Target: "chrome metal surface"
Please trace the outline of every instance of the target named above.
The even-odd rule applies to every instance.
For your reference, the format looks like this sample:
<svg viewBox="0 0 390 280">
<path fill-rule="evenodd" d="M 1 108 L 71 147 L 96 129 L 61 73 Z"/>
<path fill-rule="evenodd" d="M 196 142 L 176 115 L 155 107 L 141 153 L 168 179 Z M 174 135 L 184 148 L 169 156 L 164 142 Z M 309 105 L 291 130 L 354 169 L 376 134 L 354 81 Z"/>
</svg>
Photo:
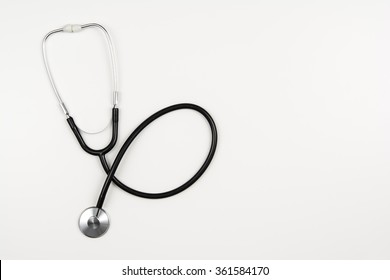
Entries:
<svg viewBox="0 0 390 280">
<path fill-rule="evenodd" d="M 115 50 L 113 45 L 111 37 L 107 30 L 101 25 L 96 23 L 88 23 L 90 24 L 78 25 L 74 25 L 80 28 L 77 32 L 87 28 L 97 28 L 101 30 L 104 34 L 107 42 L 109 54 L 110 55 L 112 72 L 113 88 L 112 92 L 113 98 L 113 106 L 116 107 L 118 102 L 118 78 L 117 63 L 115 54 Z M 48 76 L 54 92 L 58 100 L 59 104 L 67 118 L 69 118 L 69 113 L 61 96 L 56 86 L 54 79 L 52 75 L 47 56 L 46 43 L 49 37 L 54 34 L 63 32 L 70 33 L 74 32 L 68 30 L 72 25 L 67 25 L 62 28 L 55 29 L 46 34 L 42 42 L 42 48 L 43 58 L 46 70 Z"/>
<path fill-rule="evenodd" d="M 81 215 L 79 219 L 79 227 L 81 232 L 88 237 L 92 238 L 96 238 L 100 237 L 105 234 L 108 229 L 110 224 L 108 216 L 104 210 L 99 208 L 91 207 L 84 210 Z"/>
</svg>

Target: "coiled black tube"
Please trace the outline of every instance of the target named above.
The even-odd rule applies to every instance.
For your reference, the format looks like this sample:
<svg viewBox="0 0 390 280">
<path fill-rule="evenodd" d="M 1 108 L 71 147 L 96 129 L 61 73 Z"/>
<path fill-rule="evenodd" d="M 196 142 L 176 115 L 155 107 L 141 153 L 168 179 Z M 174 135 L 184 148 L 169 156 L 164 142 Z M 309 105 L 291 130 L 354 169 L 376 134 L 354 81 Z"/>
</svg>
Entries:
<svg viewBox="0 0 390 280">
<path fill-rule="evenodd" d="M 217 131 L 215 123 L 209 113 L 201 107 L 194 104 L 186 103 L 181 103 L 167 107 L 153 114 L 144 121 L 132 132 L 123 145 L 117 155 L 111 167 L 108 164 L 105 155 L 115 146 L 118 136 L 119 108 L 113 108 L 113 115 L 112 119 L 113 125 L 113 129 L 112 138 L 109 144 L 105 148 L 98 150 L 91 149 L 84 141 L 72 117 L 68 117 L 68 122 L 80 145 L 86 152 L 92 155 L 98 156 L 107 176 L 101 191 L 96 207 L 98 208 L 102 208 L 105 198 L 112 181 L 123 190 L 133 195 L 150 199 L 157 199 L 169 197 L 177 194 L 185 190 L 197 181 L 202 175 L 208 167 L 215 153 L 217 144 Z M 133 141 L 139 134 L 140 132 L 156 119 L 168 113 L 183 109 L 189 109 L 197 111 L 205 117 L 210 127 L 212 135 L 212 139 L 210 149 L 206 159 L 198 171 L 186 182 L 180 186 L 167 192 L 157 193 L 147 193 L 135 190 L 127 186 L 115 177 L 115 173 L 126 151 Z"/>
</svg>

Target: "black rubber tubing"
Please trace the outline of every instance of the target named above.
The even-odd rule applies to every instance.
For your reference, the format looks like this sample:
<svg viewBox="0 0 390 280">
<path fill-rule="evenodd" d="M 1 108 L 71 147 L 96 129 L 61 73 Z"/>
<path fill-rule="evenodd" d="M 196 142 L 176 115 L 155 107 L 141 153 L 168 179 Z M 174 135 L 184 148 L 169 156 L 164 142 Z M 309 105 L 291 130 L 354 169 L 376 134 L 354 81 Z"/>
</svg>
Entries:
<svg viewBox="0 0 390 280">
<path fill-rule="evenodd" d="M 208 167 L 212 160 L 216 150 L 217 144 L 217 129 L 214 121 L 209 113 L 204 109 L 198 105 L 187 103 L 182 103 L 167 107 L 153 114 L 140 124 L 130 135 L 122 146 L 115 159 L 111 167 L 108 164 L 105 155 L 115 146 L 118 136 L 119 108 L 113 108 L 112 113 L 112 138 L 110 142 L 105 148 L 97 150 L 91 148 L 85 143 L 72 117 L 69 117 L 67 120 L 81 147 L 88 153 L 95 156 L 98 156 L 107 176 L 101 191 L 96 207 L 102 209 L 106 195 L 111 184 L 112 181 L 123 190 L 135 196 L 151 199 L 157 199 L 166 198 L 177 194 L 187 189 L 201 177 Z M 204 162 L 200 168 L 187 182 L 176 188 L 169 191 L 158 193 L 147 193 L 136 190 L 127 186 L 115 177 L 115 173 L 124 155 L 131 144 L 138 135 L 151 123 L 160 117 L 168 113 L 182 109 L 188 109 L 197 111 L 205 117 L 211 129 L 211 143 L 209 152 Z"/>
</svg>

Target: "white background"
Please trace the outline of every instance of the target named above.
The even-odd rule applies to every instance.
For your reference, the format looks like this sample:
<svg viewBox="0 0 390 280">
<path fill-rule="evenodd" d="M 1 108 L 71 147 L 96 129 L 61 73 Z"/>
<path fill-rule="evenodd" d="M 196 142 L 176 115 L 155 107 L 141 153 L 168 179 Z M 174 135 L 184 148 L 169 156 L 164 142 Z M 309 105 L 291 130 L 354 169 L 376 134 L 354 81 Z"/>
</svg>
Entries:
<svg viewBox="0 0 390 280">
<path fill-rule="evenodd" d="M 217 267 L 221 267 L 221 271 L 225 266 L 228 273 L 230 266 L 233 275 L 235 267 L 268 267 L 268 275 L 257 276 L 261 279 L 278 280 L 288 279 L 297 280 L 311 280 L 314 278 L 320 280 L 326 280 L 330 279 L 341 280 L 348 279 L 365 280 L 367 279 L 388 280 L 390 275 L 388 260 L 307 260 L 270 260 L 206 260 L 110 260 L 58 260 L 54 261 L 50 260 L 7 260 L 2 262 L 2 268 L 1 275 L 3 280 L 17 280 L 21 279 L 42 280 L 52 280 L 54 274 L 57 280 L 66 280 L 75 277 L 76 273 L 78 278 L 92 278 L 97 280 L 116 279 L 159 279 L 163 278 L 170 279 L 219 279 L 223 278 L 250 279 L 257 279 L 254 275 L 223 276 L 217 275 L 218 271 Z M 155 269 L 175 269 L 179 266 L 182 270 L 182 274 L 186 274 L 187 269 L 191 269 L 189 275 L 169 276 L 144 276 L 146 274 L 134 276 L 122 276 L 123 268 L 127 273 L 127 267 L 136 271 L 138 268 Z M 198 273 L 198 277 L 193 275 L 192 269 L 206 269 L 206 275 Z"/>
<path fill-rule="evenodd" d="M 389 2 L 383 1 L 197 1 L 14 1 L 1 0 L 0 89 L 1 160 L 0 177 L 0 259 L 345 259 L 385 259 L 390 257 L 390 147 L 390 78 Z M 116 148 L 109 157 L 110 163 L 130 132 L 149 115 L 166 106 L 181 102 L 191 102 L 201 105 L 211 113 L 217 123 L 220 140 L 214 160 L 202 178 L 188 190 L 174 197 L 162 200 L 148 200 L 132 196 L 112 185 L 104 206 L 111 219 L 111 229 L 101 239 L 88 239 L 79 232 L 77 221 L 82 210 L 95 204 L 105 177 L 98 160 L 82 151 L 62 115 L 44 70 L 41 51 L 41 39 L 49 31 L 68 23 L 101 22 L 111 32 L 117 51 L 120 74 L 120 139 Z M 119 168 L 117 175 L 126 183 L 139 190 L 154 192 L 167 190 L 182 183 L 196 171 L 206 155 L 210 139 L 207 123 L 196 113 L 182 111 L 162 118 L 145 130 L 129 150 Z M 110 119 L 110 88 L 109 63 L 102 35 L 94 30 L 75 34 L 59 34 L 49 39 L 48 54 L 59 90 L 77 124 L 88 129 L 101 129 Z M 109 131 L 102 135 L 85 138 L 91 146 L 102 147 L 109 138 Z"/>
</svg>

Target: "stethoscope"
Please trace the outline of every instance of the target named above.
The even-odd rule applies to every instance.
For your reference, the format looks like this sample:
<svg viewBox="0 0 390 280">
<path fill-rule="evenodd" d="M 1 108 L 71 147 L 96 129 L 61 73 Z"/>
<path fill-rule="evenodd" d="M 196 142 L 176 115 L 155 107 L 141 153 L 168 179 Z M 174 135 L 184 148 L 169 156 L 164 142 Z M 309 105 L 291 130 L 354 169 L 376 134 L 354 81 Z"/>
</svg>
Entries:
<svg viewBox="0 0 390 280">
<path fill-rule="evenodd" d="M 89 154 L 99 157 L 100 161 L 107 176 L 99 196 L 96 206 L 85 209 L 80 216 L 79 221 L 79 227 L 82 233 L 89 237 L 96 238 L 101 236 L 108 230 L 110 223 L 109 218 L 103 207 L 104 201 L 112 181 L 124 191 L 136 196 L 151 199 L 155 199 L 166 198 L 177 194 L 187 189 L 199 179 L 208 167 L 214 155 L 217 144 L 217 131 L 215 123 L 209 113 L 201 107 L 194 104 L 186 103 L 176 104 L 165 108 L 153 114 L 144 121 L 132 132 L 123 145 L 117 155 L 111 167 L 107 162 L 105 155 L 112 150 L 117 141 L 118 135 L 119 109 L 117 108 L 118 102 L 118 77 L 114 47 L 110 36 L 108 32 L 102 25 L 94 23 L 80 25 L 70 24 L 50 32 L 44 37 L 42 45 L 43 57 L 47 73 L 51 84 L 60 106 L 66 117 L 70 127 L 83 150 Z M 104 148 L 96 150 L 89 147 L 85 142 L 81 134 L 82 130 L 76 125 L 59 93 L 53 78 L 48 62 L 46 51 L 46 42 L 49 37 L 54 34 L 63 32 L 72 33 L 81 31 L 87 28 L 98 28 L 104 33 L 108 46 L 112 69 L 113 87 L 112 132 L 112 137 L 110 143 Z M 126 151 L 133 141 L 140 133 L 144 129 L 152 122 L 158 118 L 168 113 L 184 109 L 195 110 L 205 117 L 210 127 L 212 137 L 211 146 L 205 161 L 197 172 L 186 182 L 180 186 L 172 190 L 160 193 L 146 193 L 131 188 L 127 186 L 115 177 L 115 173 Z"/>
</svg>

